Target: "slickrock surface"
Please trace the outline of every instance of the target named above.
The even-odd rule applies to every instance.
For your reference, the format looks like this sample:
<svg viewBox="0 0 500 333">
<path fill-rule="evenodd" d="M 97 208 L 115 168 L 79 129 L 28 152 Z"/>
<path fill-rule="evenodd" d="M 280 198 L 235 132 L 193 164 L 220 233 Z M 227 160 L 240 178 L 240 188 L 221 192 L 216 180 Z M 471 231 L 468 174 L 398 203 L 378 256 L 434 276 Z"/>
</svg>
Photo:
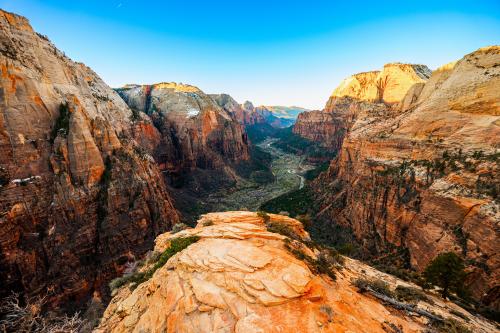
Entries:
<svg viewBox="0 0 500 333">
<path fill-rule="evenodd" d="M 363 118 L 363 114 L 372 114 L 377 117 L 380 112 L 390 109 L 390 105 L 399 105 L 406 95 L 408 91 L 416 85 L 422 85 L 430 76 L 431 72 L 425 65 L 404 64 L 394 63 L 385 65 L 382 71 L 375 71 L 356 74 L 343 80 L 330 97 L 323 111 L 304 112 L 300 114 L 294 127 L 293 132 L 307 139 L 320 143 L 326 148 L 336 150 L 340 149 L 343 139 L 357 118 Z"/>
<path fill-rule="evenodd" d="M 213 213 L 203 215 L 195 229 L 185 230 L 175 234 L 166 233 L 157 237 L 155 251 L 164 251 L 173 238 L 197 235 L 201 239 L 175 255 L 147 281 L 139 285 L 132 291 L 127 285 L 118 290 L 106 311 L 100 325 L 95 332 L 252 332 L 385 332 L 389 324 L 397 325 L 405 332 L 420 332 L 425 328 L 426 320 L 384 306 L 367 294 L 360 294 L 351 284 L 351 279 L 366 275 L 375 276 L 377 272 L 356 261 L 350 260 L 334 282 L 329 277 L 314 275 L 304 262 L 294 257 L 285 247 L 284 236 L 267 231 L 263 218 L 254 213 L 241 211 L 237 212 Z M 286 224 L 306 241 L 309 237 L 298 221 L 284 216 L 269 214 L 271 223 Z M 496 329 L 490 324 L 478 318 L 466 324 L 477 332 L 492 332 Z M 435 310 L 446 317 L 450 317 L 450 305 L 436 300 L 439 304 Z M 383 276 L 393 287 L 400 281 L 388 276 Z M 312 250 L 306 249 L 310 256 L 315 256 Z M 453 305 L 454 310 L 465 311 Z"/>
<path fill-rule="evenodd" d="M 162 169 L 174 175 L 198 168 L 222 170 L 228 163 L 241 161 L 249 158 L 247 137 L 243 128 L 235 119 L 233 115 L 222 108 L 209 96 L 196 87 L 184 84 L 170 83 L 159 83 L 151 85 L 129 85 L 117 90 L 120 95 L 132 109 L 137 110 L 150 116 L 161 134 L 161 141 L 156 150 L 155 157 Z"/>
<path fill-rule="evenodd" d="M 132 113 L 122 99 L 85 65 L 71 61 L 45 37 L 34 32 L 26 18 L 0 10 L 0 266 L 0 298 L 13 291 L 25 292 L 32 295 L 48 293 L 53 305 L 83 305 L 86 298 L 95 291 L 100 295 L 108 281 L 122 271 L 125 263 L 144 253 L 151 245 L 155 237 L 169 228 L 178 219 L 157 166 L 148 154 L 139 149 L 141 143 L 132 139 L 139 136 L 144 144 L 154 142 L 158 135 L 148 119 L 144 118 L 132 124 L 130 120 Z"/>
<path fill-rule="evenodd" d="M 497 311 L 500 307 L 500 231 L 499 227 L 500 215 L 499 193 L 500 101 L 500 46 L 493 46 L 480 49 L 453 63 L 436 70 L 426 83 L 417 82 L 398 105 L 375 112 L 369 108 L 357 116 L 343 143 L 338 158 L 333 161 L 328 172 L 318 179 L 313 186 L 317 193 L 321 207 L 320 216 L 351 228 L 370 253 L 385 252 L 392 244 L 409 251 L 411 266 L 421 271 L 441 251 L 455 251 L 463 256 L 468 266 L 469 274 L 467 280 L 475 298 Z"/>
</svg>

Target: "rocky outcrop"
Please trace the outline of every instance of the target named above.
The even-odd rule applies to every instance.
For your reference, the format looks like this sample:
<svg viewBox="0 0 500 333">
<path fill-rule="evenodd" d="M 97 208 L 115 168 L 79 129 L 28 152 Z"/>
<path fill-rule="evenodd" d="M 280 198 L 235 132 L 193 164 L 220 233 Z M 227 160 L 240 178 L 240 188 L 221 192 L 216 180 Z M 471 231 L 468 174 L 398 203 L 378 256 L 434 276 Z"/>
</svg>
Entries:
<svg viewBox="0 0 500 333">
<path fill-rule="evenodd" d="M 429 323 L 424 317 L 409 316 L 401 311 L 387 307 L 369 295 L 361 293 L 352 283 L 355 278 L 366 277 L 381 279 L 389 283 L 390 288 L 406 283 L 372 269 L 354 260 L 347 260 L 344 268 L 333 282 L 329 277 L 313 272 L 305 259 L 314 260 L 320 255 L 318 250 L 305 246 L 302 242 L 311 243 L 300 222 L 285 216 L 270 214 L 266 218 L 255 213 L 242 211 L 238 212 L 213 213 L 202 216 L 196 227 L 173 234 L 167 232 L 156 239 L 155 253 L 168 253 L 176 240 L 194 236 L 200 239 L 174 255 L 147 280 L 137 285 L 126 285 L 115 291 L 115 295 L 95 332 L 345 332 L 422 332 Z M 419 308 L 429 310 L 445 318 L 454 318 L 476 332 L 487 332 L 495 329 L 493 325 L 471 315 L 454 304 L 446 303 L 430 295 L 429 300 L 418 304 Z M 266 226 L 273 225 L 276 230 L 287 230 L 301 241 L 292 241 L 285 236 L 267 230 Z M 463 318 L 450 314 L 452 310 L 460 314 Z"/>
<path fill-rule="evenodd" d="M 277 106 L 273 107 L 261 106 L 255 107 L 251 102 L 247 101 L 243 104 L 239 104 L 230 96 L 226 94 L 212 94 L 211 96 L 216 102 L 221 107 L 236 118 L 239 123 L 247 126 L 259 124 L 268 124 L 275 128 L 283 128 L 291 126 L 295 122 L 296 116 L 300 111 L 305 111 L 306 109 L 295 107 L 291 107 Z"/>
<path fill-rule="evenodd" d="M 121 273 L 127 262 L 143 254 L 151 245 L 156 235 L 167 230 L 178 218 L 156 164 L 133 137 L 155 140 L 156 134 L 146 116 L 131 123 L 132 112 L 118 95 L 111 89 L 90 69 L 82 64 L 73 62 L 51 44 L 47 37 L 35 33 L 25 18 L 0 10 L 0 261 L 1 297 L 14 290 L 31 295 L 48 295 L 52 306 L 80 307 L 93 292 L 98 297 L 105 297 L 107 281 Z"/>
<path fill-rule="evenodd" d="M 264 118 L 261 114 L 254 112 L 254 108 L 251 103 L 247 101 L 242 105 L 233 99 L 230 95 L 224 94 L 211 94 L 210 96 L 215 100 L 217 104 L 221 107 L 227 112 L 233 115 L 240 124 L 245 125 L 252 125 L 265 122 Z"/>
<path fill-rule="evenodd" d="M 477 50 L 458 61 L 436 70 L 426 83 L 416 82 L 398 103 L 374 113 L 370 108 L 358 114 L 342 144 L 339 156 L 332 162 L 328 172 L 322 175 L 313 185 L 321 206 L 320 217 L 350 228 L 369 253 L 384 253 L 395 246 L 409 252 L 409 266 L 422 271 L 430 261 L 442 251 L 455 251 L 463 256 L 468 266 L 468 284 L 475 298 L 498 311 L 500 299 L 498 292 L 500 279 L 499 238 L 500 205 L 499 201 L 500 97 L 498 89 L 500 82 L 500 47 L 494 46 Z"/>
<path fill-rule="evenodd" d="M 395 63 L 385 65 L 382 71 L 375 71 L 356 74 L 342 81 L 332 94 L 327 102 L 323 111 L 315 111 L 311 114 L 306 112 L 299 115 L 293 129 L 294 133 L 313 141 L 321 143 L 324 147 L 338 151 L 345 136 L 358 117 L 362 119 L 364 114 L 371 113 L 376 117 L 381 113 L 386 113 L 393 106 L 399 105 L 406 96 L 408 91 L 424 84 L 432 72 L 425 65 L 403 64 Z"/>
<path fill-rule="evenodd" d="M 146 114 L 152 118 L 154 124 L 161 134 L 161 140 L 155 151 L 155 158 L 159 164 L 161 169 L 174 176 L 197 168 L 222 170 L 229 164 L 249 159 L 247 136 L 242 126 L 236 122 L 232 114 L 219 106 L 213 99 L 194 86 L 172 83 L 161 83 L 152 85 L 130 85 L 116 90 L 132 109 Z"/>
</svg>

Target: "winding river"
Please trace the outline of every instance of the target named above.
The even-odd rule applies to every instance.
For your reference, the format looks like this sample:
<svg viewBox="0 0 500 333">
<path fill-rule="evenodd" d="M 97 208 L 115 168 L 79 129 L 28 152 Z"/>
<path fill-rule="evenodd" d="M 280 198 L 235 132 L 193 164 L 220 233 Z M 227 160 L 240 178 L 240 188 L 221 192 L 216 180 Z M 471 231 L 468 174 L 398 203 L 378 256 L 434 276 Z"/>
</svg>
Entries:
<svg viewBox="0 0 500 333">
<path fill-rule="evenodd" d="M 256 145 L 261 149 L 271 154 L 273 158 L 271 166 L 271 170 L 274 176 L 275 180 L 272 182 L 261 184 L 246 180 L 241 180 L 233 191 L 226 193 L 219 193 L 211 195 L 207 200 L 211 205 L 215 211 L 240 210 L 244 209 L 253 210 L 258 210 L 261 204 L 280 195 L 290 191 L 302 188 L 306 182 L 302 174 L 306 171 L 312 169 L 312 165 L 306 163 L 303 157 L 282 151 L 282 150 L 273 146 L 272 144 L 278 140 L 274 138 L 268 138 Z"/>
</svg>

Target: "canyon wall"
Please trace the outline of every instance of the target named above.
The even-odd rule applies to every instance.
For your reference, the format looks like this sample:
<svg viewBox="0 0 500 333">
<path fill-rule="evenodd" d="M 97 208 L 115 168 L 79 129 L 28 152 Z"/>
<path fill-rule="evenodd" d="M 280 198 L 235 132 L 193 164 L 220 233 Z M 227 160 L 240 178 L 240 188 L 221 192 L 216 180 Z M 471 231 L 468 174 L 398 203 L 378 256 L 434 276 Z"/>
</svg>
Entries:
<svg viewBox="0 0 500 333">
<path fill-rule="evenodd" d="M 149 116 L 161 134 L 161 141 L 155 152 L 155 157 L 161 169 L 173 173 L 185 172 L 196 168 L 209 169 L 223 169 L 227 164 L 249 159 L 247 138 L 243 127 L 235 120 L 235 116 L 219 106 L 213 99 L 194 86 L 174 83 L 160 83 L 151 85 L 130 85 L 116 90 L 131 108 Z"/>
<path fill-rule="evenodd" d="M 1 297 L 13 291 L 34 295 L 47 295 L 53 308 L 63 304 L 69 309 L 82 306 L 89 296 L 104 297 L 109 280 L 122 272 L 128 262 L 135 260 L 150 248 L 156 235 L 169 229 L 178 219 L 159 169 L 145 147 L 156 147 L 160 135 L 146 116 L 131 120 L 133 113 L 118 95 L 111 89 L 89 68 L 82 64 L 71 61 L 44 36 L 34 32 L 26 18 L 0 10 L 0 263 Z"/>
<path fill-rule="evenodd" d="M 375 71 L 356 74 L 345 79 L 334 91 L 322 111 L 304 112 L 299 115 L 292 131 L 305 138 L 319 143 L 326 148 L 333 150 L 339 149 L 345 136 L 360 114 L 372 113 L 376 117 L 392 105 L 398 104 L 406 95 L 407 91 L 417 84 L 423 84 L 429 77 L 431 72 L 426 66 L 421 65 L 393 63 L 385 65 L 381 71 Z"/>
<path fill-rule="evenodd" d="M 261 114 L 254 112 L 254 105 L 247 101 L 243 104 L 240 104 L 236 101 L 228 94 L 212 94 L 210 95 L 218 105 L 228 112 L 234 115 L 234 116 L 239 123 L 243 125 L 252 125 L 266 122 L 264 118 Z"/>
<path fill-rule="evenodd" d="M 405 84 L 403 91 L 377 93 L 368 79 L 347 90 L 352 98 L 389 101 L 368 106 L 354 117 L 342 143 L 338 157 L 332 161 L 329 170 L 312 184 L 320 207 L 319 217 L 350 228 L 366 250 L 371 254 L 392 252 L 395 247 L 409 252 L 408 265 L 420 271 L 441 252 L 455 251 L 465 259 L 468 272 L 467 283 L 475 299 L 496 310 L 500 309 L 500 249 L 498 224 L 500 220 L 499 184 L 500 114 L 500 47 L 494 46 L 477 50 L 458 61 L 438 68 L 426 82 L 417 81 L 411 86 Z M 339 97 L 338 90 L 345 91 L 342 84 L 327 105 L 327 112 L 337 112 Z"/>
</svg>

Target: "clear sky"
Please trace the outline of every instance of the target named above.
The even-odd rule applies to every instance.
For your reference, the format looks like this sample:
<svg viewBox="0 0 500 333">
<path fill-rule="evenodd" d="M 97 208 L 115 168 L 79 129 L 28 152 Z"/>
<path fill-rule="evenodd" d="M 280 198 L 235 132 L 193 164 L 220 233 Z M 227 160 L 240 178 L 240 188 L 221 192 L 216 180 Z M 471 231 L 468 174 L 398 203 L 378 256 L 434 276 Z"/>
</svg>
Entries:
<svg viewBox="0 0 500 333">
<path fill-rule="evenodd" d="M 208 93 L 228 93 L 240 102 L 250 100 L 259 105 L 296 105 L 311 108 L 322 108 L 332 91 L 343 78 L 353 73 L 381 68 L 384 63 L 397 61 L 426 64 L 433 69 L 486 45 L 500 44 L 500 1 L 467 0 L 441 1 L 437 0 L 357 1 L 231 0 L 194 1 L 166 0 L 159 1 L 115 0 L 0 0 L 0 8 L 26 16 L 37 31 L 47 35 L 58 47 L 74 60 L 83 62 L 92 68 L 113 88 L 128 83 L 152 83 L 164 81 L 173 81 L 193 84 Z"/>
</svg>

